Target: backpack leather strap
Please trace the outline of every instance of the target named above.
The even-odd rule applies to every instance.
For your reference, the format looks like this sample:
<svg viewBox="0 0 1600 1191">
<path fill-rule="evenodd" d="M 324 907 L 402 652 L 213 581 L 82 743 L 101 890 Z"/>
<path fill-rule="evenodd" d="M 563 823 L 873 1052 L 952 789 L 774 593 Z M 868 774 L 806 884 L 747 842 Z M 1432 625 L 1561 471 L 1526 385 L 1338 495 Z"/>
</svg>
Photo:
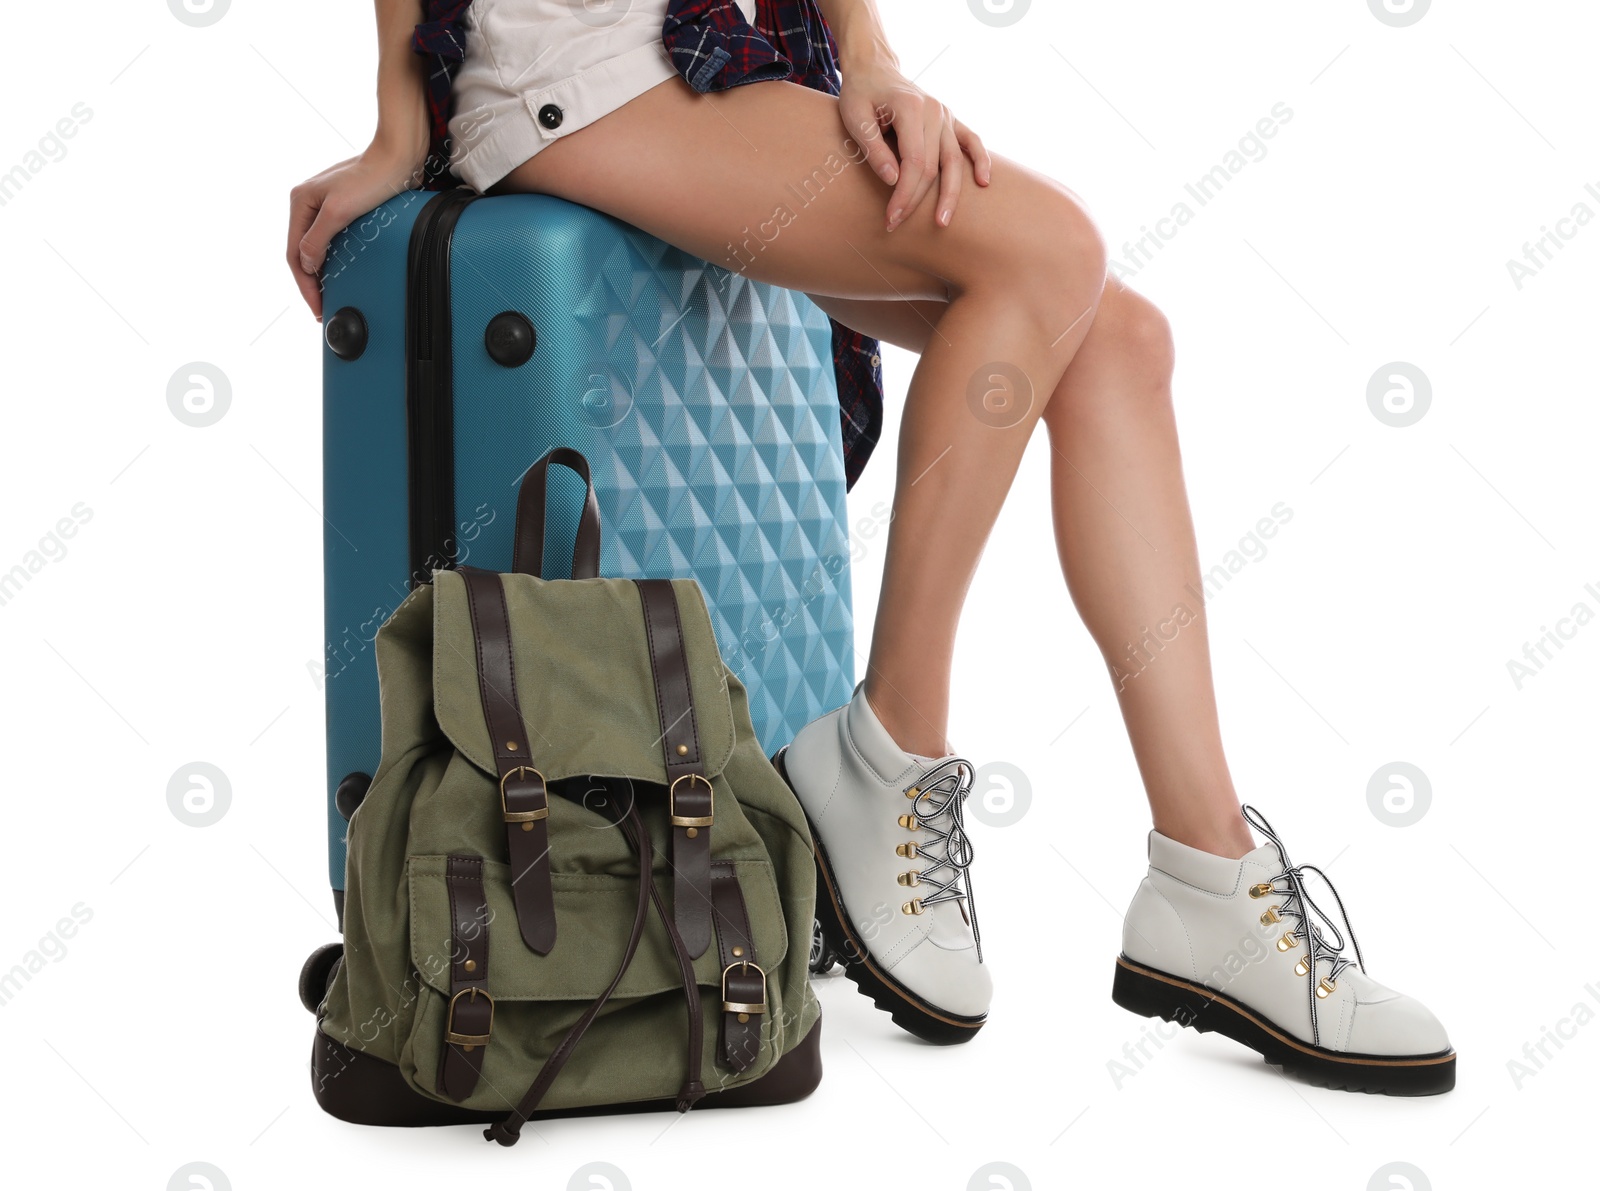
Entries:
<svg viewBox="0 0 1600 1191">
<path fill-rule="evenodd" d="M 705 773 L 690 684 L 689 669 L 676 594 L 670 579 L 634 580 L 642 602 L 668 784 L 671 821 L 671 864 L 674 871 L 674 919 L 690 956 L 698 958 L 711 942 L 711 832 L 713 821 L 713 787 Z"/>
<path fill-rule="evenodd" d="M 598 577 L 601 548 L 601 522 L 598 502 L 586 457 L 572 448 L 556 447 L 535 462 L 521 480 L 514 531 L 513 572 L 542 577 L 549 465 L 555 462 L 574 471 L 586 483 L 585 499 L 575 540 L 571 574 L 573 580 Z"/>
<path fill-rule="evenodd" d="M 550 872 L 548 824 L 549 798 L 543 775 L 536 769 L 516 691 L 511 633 L 504 589 L 499 574 L 465 567 L 458 571 L 465 581 L 476 647 L 480 693 L 498 774 L 503 818 L 505 822 L 514 903 L 521 937 L 530 950 L 542 955 L 551 952 L 556 939 L 556 920 Z"/>
<path fill-rule="evenodd" d="M 723 1007 L 718 1048 L 724 1065 L 735 1072 L 745 1071 L 759 1058 L 763 1020 L 767 1011 L 766 976 L 758 964 L 743 894 L 732 862 L 714 862 L 711 872 L 712 897 L 722 972 L 721 978 Z"/>
<path fill-rule="evenodd" d="M 699 1082 L 700 1007 L 693 973 L 659 896 L 653 877 L 653 845 L 635 804 L 630 801 L 626 815 L 619 824 L 638 857 L 640 873 L 635 917 L 622 960 L 609 985 L 586 1010 L 546 1060 L 529 1089 L 510 1114 L 484 1131 L 484 1136 L 504 1146 L 515 1145 L 521 1130 L 573 1053 L 584 1034 L 612 996 L 635 957 L 652 901 L 667 927 L 681 966 L 689 973 L 686 987 L 691 1006 L 690 1073 L 679 1098 L 680 1110 L 687 1110 L 704 1091 Z"/>
<path fill-rule="evenodd" d="M 693 963 L 683 939 L 652 878 L 649 884 L 651 899 L 662 922 L 679 965 L 685 998 L 688 1026 L 687 1061 L 687 1075 L 680 1089 L 675 1107 L 681 1112 L 686 1112 L 705 1095 L 705 1089 L 701 1081 L 704 1026 L 701 997 Z"/>
<path fill-rule="evenodd" d="M 452 855 L 448 857 L 446 878 L 451 918 L 450 998 L 445 1019 L 445 1040 L 438 1079 L 438 1092 L 455 1102 L 465 1101 L 472 1093 L 480 1077 L 484 1055 L 492 1032 L 494 1003 L 488 992 L 488 932 L 490 913 L 484 890 L 481 856 Z"/>
</svg>

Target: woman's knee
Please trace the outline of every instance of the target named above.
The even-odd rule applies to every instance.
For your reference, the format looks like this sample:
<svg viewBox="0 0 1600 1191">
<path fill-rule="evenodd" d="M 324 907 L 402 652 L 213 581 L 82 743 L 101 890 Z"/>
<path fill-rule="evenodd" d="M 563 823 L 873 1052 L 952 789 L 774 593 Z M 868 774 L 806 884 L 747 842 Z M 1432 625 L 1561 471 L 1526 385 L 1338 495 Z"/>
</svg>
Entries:
<svg viewBox="0 0 1600 1191">
<path fill-rule="evenodd" d="M 1064 386 L 1054 394 L 1043 415 L 1052 434 L 1074 435 L 1088 426 L 1122 423 L 1131 417 L 1141 425 L 1170 424 L 1173 415 L 1171 383 L 1174 365 L 1174 342 L 1167 319 L 1156 305 L 1113 278 L 1106 283 L 1091 332 L 1066 375 Z"/>
<path fill-rule="evenodd" d="M 1019 314 L 1037 321 L 1051 342 L 1070 326 L 1095 312 L 1106 282 L 1107 255 L 1103 237 L 1081 203 L 1065 189 L 1042 179 L 1027 177 L 1025 192 L 1005 203 L 1003 209 L 985 211 L 984 231 L 966 275 L 956 279 L 962 289 L 992 292 L 1020 305 Z"/>
<path fill-rule="evenodd" d="M 1170 325 L 1164 314 L 1153 302 L 1123 285 L 1120 281 L 1113 280 L 1107 283 L 1096 318 L 1094 333 L 1102 338 L 1102 348 L 1114 353 L 1125 371 L 1134 373 L 1149 382 L 1148 387 L 1155 391 L 1164 390 L 1171 378 L 1175 362 L 1175 345 Z"/>
<path fill-rule="evenodd" d="M 1075 196 L 1063 192 L 1054 196 L 1046 205 L 1050 220 L 1048 233 L 1043 240 L 1036 268 L 1052 278 L 1065 290 L 1064 297 L 1082 304 L 1086 310 L 1098 307 L 1106 283 L 1108 259 L 1104 238 L 1089 214 Z"/>
</svg>

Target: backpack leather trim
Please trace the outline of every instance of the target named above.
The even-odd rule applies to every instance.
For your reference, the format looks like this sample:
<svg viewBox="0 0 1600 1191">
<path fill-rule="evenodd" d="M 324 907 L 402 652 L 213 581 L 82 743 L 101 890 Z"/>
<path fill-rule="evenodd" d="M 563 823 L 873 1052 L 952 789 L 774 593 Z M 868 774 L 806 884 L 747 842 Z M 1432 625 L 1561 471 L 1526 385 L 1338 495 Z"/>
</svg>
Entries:
<svg viewBox="0 0 1600 1191">
<path fill-rule="evenodd" d="M 520 933 L 527 947 L 539 954 L 548 954 L 555 945 L 557 930 L 549 861 L 548 794 L 543 775 L 532 767 L 533 754 L 517 694 L 510 625 L 503 585 L 499 574 L 462 567 L 458 572 L 464 578 L 476 648 L 480 694 L 498 773 L 514 900 Z"/>
<path fill-rule="evenodd" d="M 622 579 L 549 580 L 509 573 L 500 575 L 510 621 L 518 699 L 535 751 L 531 761 L 552 785 L 571 778 L 601 776 L 669 786 L 644 621 L 636 582 Z M 436 573 L 431 592 L 433 713 L 437 725 L 462 756 L 495 780 L 499 778 L 495 747 L 479 692 L 481 674 L 475 671 L 478 655 L 465 579 L 470 567 Z M 701 763 L 705 776 L 715 781 L 730 763 L 737 739 L 728 674 L 720 659 L 716 633 L 702 595 L 691 580 L 672 580 L 688 659 Z"/>
<path fill-rule="evenodd" d="M 446 1044 L 441 1053 L 438 1092 L 456 1102 L 464 1101 L 472 1094 L 480 1077 L 484 1055 L 492 1033 L 494 1002 L 488 992 L 488 932 L 490 913 L 484 889 L 482 857 L 452 854 L 448 857 L 446 878 L 451 916 L 451 946 L 450 999 L 446 1017 Z"/>
<path fill-rule="evenodd" d="M 690 956 L 698 958 L 711 943 L 711 836 L 714 813 L 713 786 L 705 774 L 682 628 L 675 591 L 669 579 L 635 580 L 641 599 L 661 734 L 660 738 L 668 781 L 671 822 L 671 862 L 674 872 L 673 917 Z"/>
<path fill-rule="evenodd" d="M 530 466 L 520 482 L 514 530 L 513 572 L 542 578 L 549 465 L 553 463 L 568 467 L 583 480 L 586 490 L 584 504 L 575 540 L 571 574 L 573 579 L 598 578 L 601 549 L 601 521 L 598 503 L 587 459 L 576 450 L 557 446 Z"/>
<path fill-rule="evenodd" d="M 398 1065 L 346 1046 L 319 1028 L 315 1030 L 310 1070 L 313 1093 L 320 1107 L 332 1117 L 352 1124 L 383 1127 L 416 1127 L 485 1124 L 501 1119 L 503 1112 L 468 1108 L 424 1096 L 408 1084 Z M 784 1054 L 769 1073 L 747 1084 L 709 1091 L 696 1107 L 696 1111 L 790 1104 L 808 1097 L 819 1084 L 822 1075 L 820 1018 L 795 1047 Z M 529 1118 L 534 1121 L 670 1111 L 676 1106 L 672 1098 L 535 1111 Z"/>
<path fill-rule="evenodd" d="M 763 1017 L 767 1008 L 766 975 L 759 966 L 743 894 L 734 865 L 718 861 L 711 868 L 712 901 L 723 974 L 722 980 L 723 1010 L 719 1035 L 719 1049 L 723 1065 L 736 1072 L 744 1072 L 759 1058 Z"/>
</svg>

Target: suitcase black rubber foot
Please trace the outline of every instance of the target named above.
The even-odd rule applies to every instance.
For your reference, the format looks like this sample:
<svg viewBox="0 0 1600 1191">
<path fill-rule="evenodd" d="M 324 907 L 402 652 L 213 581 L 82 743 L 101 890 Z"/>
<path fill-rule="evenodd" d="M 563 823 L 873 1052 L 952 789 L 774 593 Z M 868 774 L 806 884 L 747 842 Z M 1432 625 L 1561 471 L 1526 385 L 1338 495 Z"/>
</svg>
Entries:
<svg viewBox="0 0 1600 1191">
<path fill-rule="evenodd" d="M 354 772 L 345 776 L 340 782 L 335 792 L 335 805 L 341 816 L 348 822 L 363 801 L 373 779 L 365 773 Z"/>
<path fill-rule="evenodd" d="M 313 1014 L 317 1012 L 324 998 L 336 964 L 343 958 L 343 942 L 335 942 L 320 947 L 311 954 L 305 962 L 300 973 L 298 985 L 299 998 L 306 1009 Z"/>
<path fill-rule="evenodd" d="M 505 311 L 495 316 L 487 325 L 485 335 L 485 347 L 491 359 L 505 368 L 517 368 L 532 358 L 537 346 L 537 334 L 531 322 L 518 311 Z"/>
<path fill-rule="evenodd" d="M 325 341 L 332 352 L 340 359 L 348 362 L 358 359 L 364 352 L 368 344 L 369 332 L 367 323 L 361 312 L 352 305 L 341 309 L 328 318 L 324 331 Z"/>
</svg>

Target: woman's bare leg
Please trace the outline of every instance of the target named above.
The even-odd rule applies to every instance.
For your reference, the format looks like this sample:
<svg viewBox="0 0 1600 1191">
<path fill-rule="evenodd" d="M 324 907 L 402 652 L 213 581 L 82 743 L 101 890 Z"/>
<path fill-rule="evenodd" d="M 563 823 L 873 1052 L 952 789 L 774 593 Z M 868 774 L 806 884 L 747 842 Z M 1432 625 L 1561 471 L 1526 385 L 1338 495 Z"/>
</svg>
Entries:
<svg viewBox="0 0 1600 1191">
<path fill-rule="evenodd" d="M 1045 413 L 1052 451 L 1052 501 L 1058 550 L 1074 602 L 1112 670 L 1113 679 L 1158 832 L 1191 846 L 1235 858 L 1255 847 L 1242 815 L 1222 746 L 1214 688 L 1196 542 L 1185 486 L 1172 401 L 1173 342 L 1166 321 L 1153 305 L 1114 280 L 1108 287 L 1107 316 L 1077 356 Z"/>
<path fill-rule="evenodd" d="M 1237 857 L 1254 847 L 1243 821 L 1221 743 L 1212 679 L 1197 554 L 1171 403 L 1172 340 L 1164 318 L 1152 304 L 1113 279 L 1106 284 L 1095 322 L 1042 414 L 1052 446 L 1052 500 L 1058 552 L 1076 607 L 1108 662 L 1158 831 L 1204 851 Z M 878 303 L 821 298 L 831 314 L 858 329 L 914 351 L 924 350 L 940 314 L 937 303 Z"/>
<path fill-rule="evenodd" d="M 990 187 L 966 186 L 953 226 L 939 228 L 930 202 L 890 234 L 882 216 L 889 189 L 855 155 L 832 98 L 791 84 L 769 83 L 701 97 L 674 79 L 576 134 L 560 139 L 512 174 L 500 189 L 545 192 L 607 212 L 686 250 L 764 282 L 856 300 L 936 299 L 937 325 L 930 328 L 902 420 L 895 512 L 866 682 L 868 699 L 895 741 L 909 753 L 944 755 L 949 686 L 956 624 L 970 581 L 1034 426 L 1092 325 L 1105 278 L 1105 255 L 1098 235 L 1071 192 L 1019 166 L 996 159 Z M 1030 392 L 1009 417 L 981 419 L 969 403 L 969 388 L 992 374 L 994 361 L 1006 361 Z"/>
</svg>

